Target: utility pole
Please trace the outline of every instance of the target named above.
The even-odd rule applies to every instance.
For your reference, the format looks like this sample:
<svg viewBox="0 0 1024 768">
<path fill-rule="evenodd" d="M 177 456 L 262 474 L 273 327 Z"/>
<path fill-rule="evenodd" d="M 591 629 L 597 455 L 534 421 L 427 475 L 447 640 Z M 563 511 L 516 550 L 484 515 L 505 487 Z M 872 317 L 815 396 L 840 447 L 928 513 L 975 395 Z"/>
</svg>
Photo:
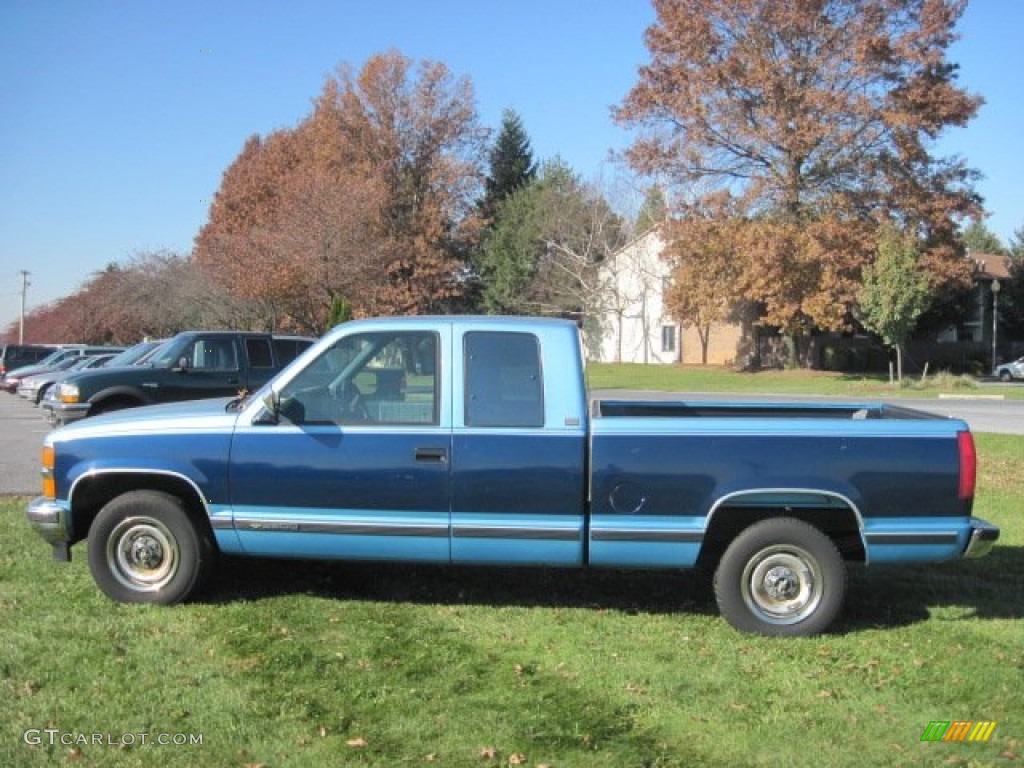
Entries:
<svg viewBox="0 0 1024 768">
<path fill-rule="evenodd" d="M 30 273 L 25 270 L 20 270 L 22 282 L 21 293 L 21 303 L 19 329 L 19 344 L 24 344 L 24 326 L 27 288 L 29 284 L 27 278 Z"/>
</svg>

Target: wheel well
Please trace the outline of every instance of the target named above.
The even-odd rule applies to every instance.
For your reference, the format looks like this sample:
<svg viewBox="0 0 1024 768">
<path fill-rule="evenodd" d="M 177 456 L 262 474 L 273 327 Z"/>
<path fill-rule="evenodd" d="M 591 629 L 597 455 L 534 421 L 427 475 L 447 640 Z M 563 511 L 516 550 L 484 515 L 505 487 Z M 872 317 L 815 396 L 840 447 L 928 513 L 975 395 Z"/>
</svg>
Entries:
<svg viewBox="0 0 1024 768">
<path fill-rule="evenodd" d="M 866 556 L 857 516 L 852 508 L 844 504 L 835 504 L 827 506 L 802 505 L 797 498 L 794 503 L 765 506 L 757 503 L 744 504 L 741 499 L 715 509 L 705 534 L 704 541 L 698 560 L 699 567 L 713 570 L 728 546 L 743 530 L 756 523 L 766 519 L 784 517 L 801 520 L 817 528 L 832 539 L 844 561 L 865 562 Z"/>
<path fill-rule="evenodd" d="M 102 398 L 93 402 L 90 412 L 97 415 L 108 411 L 124 408 L 136 407 L 144 404 L 144 401 L 134 396 L 126 394 L 114 394 Z"/>
<path fill-rule="evenodd" d="M 187 514 L 200 531 L 204 532 L 215 546 L 215 541 L 206 510 L 195 488 L 183 478 L 174 475 L 113 472 L 84 478 L 76 485 L 71 501 L 74 512 L 73 517 L 72 543 L 86 538 L 92 524 L 100 510 L 115 497 L 132 490 L 148 490 L 161 491 L 180 499 Z"/>
</svg>

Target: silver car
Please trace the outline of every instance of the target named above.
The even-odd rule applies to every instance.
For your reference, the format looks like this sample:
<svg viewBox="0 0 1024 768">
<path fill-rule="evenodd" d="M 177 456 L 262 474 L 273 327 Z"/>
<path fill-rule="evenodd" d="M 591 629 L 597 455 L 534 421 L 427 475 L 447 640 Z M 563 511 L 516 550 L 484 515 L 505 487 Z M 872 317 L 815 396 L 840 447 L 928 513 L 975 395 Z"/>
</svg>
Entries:
<svg viewBox="0 0 1024 768">
<path fill-rule="evenodd" d="M 993 374 L 1003 382 L 1009 382 L 1015 379 L 1024 379 L 1024 356 L 1015 361 L 997 366 Z"/>
</svg>

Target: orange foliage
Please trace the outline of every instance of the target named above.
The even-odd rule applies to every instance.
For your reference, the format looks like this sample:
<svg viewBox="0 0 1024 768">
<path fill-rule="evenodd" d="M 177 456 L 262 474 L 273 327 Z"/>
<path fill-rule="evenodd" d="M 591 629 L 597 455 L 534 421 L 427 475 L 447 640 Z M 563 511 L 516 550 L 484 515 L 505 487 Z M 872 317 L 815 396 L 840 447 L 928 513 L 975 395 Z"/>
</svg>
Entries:
<svg viewBox="0 0 1024 768">
<path fill-rule="evenodd" d="M 681 197 L 692 202 L 725 191 L 736 198 L 740 212 L 732 223 L 734 257 L 742 263 L 741 297 L 765 306 L 764 322 L 790 330 L 845 327 L 855 304 L 861 269 L 874 255 L 873 231 L 883 221 L 895 220 L 920 234 L 925 264 L 936 286 L 966 277 L 956 240 L 957 220 L 978 212 L 981 202 L 970 186 L 977 175 L 958 160 L 931 157 L 931 141 L 947 126 L 965 124 L 976 112 L 982 100 L 956 87 L 956 67 L 944 57 L 965 0 L 653 0 L 658 19 L 645 35 L 651 58 L 616 114 L 619 122 L 646 130 L 626 153 L 635 169 L 675 181 Z"/>
<path fill-rule="evenodd" d="M 345 67 L 326 82 L 312 113 L 295 128 L 250 141 L 225 175 L 208 220 L 196 240 L 195 259 L 234 293 L 263 303 L 276 321 L 314 332 L 323 331 L 333 298 L 345 297 L 357 315 L 443 311 L 446 301 L 462 290 L 455 276 L 475 230 L 471 210 L 482 178 L 483 132 L 479 129 L 469 80 L 454 80 L 444 65 L 427 61 L 416 66 L 397 51 L 372 57 L 358 74 Z"/>
</svg>

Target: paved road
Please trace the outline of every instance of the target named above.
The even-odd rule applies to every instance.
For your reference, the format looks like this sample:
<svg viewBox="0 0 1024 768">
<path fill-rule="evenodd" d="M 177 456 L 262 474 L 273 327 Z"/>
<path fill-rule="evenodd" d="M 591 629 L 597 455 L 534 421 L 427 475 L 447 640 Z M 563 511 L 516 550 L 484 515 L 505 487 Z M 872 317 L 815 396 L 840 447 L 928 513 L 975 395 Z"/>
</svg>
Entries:
<svg viewBox="0 0 1024 768">
<path fill-rule="evenodd" d="M 36 495 L 40 488 L 39 471 L 42 440 L 48 429 L 38 410 L 21 398 L 0 392 L 0 494 Z M 898 399 L 895 403 L 935 413 L 965 419 L 974 431 L 1024 435 L 1024 401 L 1017 400 L 959 399 L 934 400 Z M 833 399 L 827 398 L 768 396 L 742 397 L 719 394 L 685 394 L 644 391 L 605 390 L 598 394 L 605 397 L 627 396 L 639 399 L 722 399 L 794 400 Z"/>
<path fill-rule="evenodd" d="M 0 391 L 0 494 L 38 494 L 41 487 L 39 472 L 40 468 L 42 440 L 49 428 L 37 409 L 22 398 Z"/>
</svg>

